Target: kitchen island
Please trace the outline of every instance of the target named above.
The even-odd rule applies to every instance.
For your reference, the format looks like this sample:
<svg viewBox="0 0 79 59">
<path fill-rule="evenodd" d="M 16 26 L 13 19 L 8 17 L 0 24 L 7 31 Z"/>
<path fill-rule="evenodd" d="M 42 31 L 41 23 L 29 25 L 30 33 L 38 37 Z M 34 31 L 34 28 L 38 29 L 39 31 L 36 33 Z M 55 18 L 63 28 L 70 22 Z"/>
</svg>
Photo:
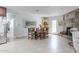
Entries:
<svg viewBox="0 0 79 59">
<path fill-rule="evenodd" d="M 73 45 L 75 50 L 77 51 L 75 52 L 79 52 L 79 31 L 73 31 L 72 34 Z"/>
</svg>

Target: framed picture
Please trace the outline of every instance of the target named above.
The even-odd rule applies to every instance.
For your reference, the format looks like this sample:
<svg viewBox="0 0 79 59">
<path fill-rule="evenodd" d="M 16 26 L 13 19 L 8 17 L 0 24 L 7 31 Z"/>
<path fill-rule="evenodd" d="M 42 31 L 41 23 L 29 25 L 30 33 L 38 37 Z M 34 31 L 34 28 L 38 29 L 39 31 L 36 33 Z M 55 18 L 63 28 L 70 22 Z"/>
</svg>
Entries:
<svg viewBox="0 0 79 59">
<path fill-rule="evenodd" d="M 36 24 L 36 22 L 34 21 L 24 21 L 24 28 L 26 28 L 30 26 L 35 26 Z"/>
</svg>

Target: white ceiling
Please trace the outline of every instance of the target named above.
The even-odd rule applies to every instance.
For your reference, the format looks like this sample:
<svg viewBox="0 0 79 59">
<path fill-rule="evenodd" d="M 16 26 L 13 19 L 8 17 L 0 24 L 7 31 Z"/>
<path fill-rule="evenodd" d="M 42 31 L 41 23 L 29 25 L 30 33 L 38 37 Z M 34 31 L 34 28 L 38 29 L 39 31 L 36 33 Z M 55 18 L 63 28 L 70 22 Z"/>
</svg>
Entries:
<svg viewBox="0 0 79 59">
<path fill-rule="evenodd" d="M 7 6 L 7 8 L 21 13 L 28 13 L 26 12 L 33 14 L 43 16 L 55 16 L 64 14 L 69 12 L 75 9 L 79 8 L 79 6 Z"/>
</svg>

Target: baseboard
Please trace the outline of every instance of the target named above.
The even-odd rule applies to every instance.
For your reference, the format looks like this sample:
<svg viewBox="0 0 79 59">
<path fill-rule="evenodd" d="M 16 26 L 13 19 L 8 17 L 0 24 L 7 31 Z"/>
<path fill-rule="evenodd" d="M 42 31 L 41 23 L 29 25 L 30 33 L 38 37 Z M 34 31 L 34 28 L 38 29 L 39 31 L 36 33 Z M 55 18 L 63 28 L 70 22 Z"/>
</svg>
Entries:
<svg viewBox="0 0 79 59">
<path fill-rule="evenodd" d="M 27 38 L 27 36 L 21 36 L 19 37 L 15 37 L 16 39 Z"/>
</svg>

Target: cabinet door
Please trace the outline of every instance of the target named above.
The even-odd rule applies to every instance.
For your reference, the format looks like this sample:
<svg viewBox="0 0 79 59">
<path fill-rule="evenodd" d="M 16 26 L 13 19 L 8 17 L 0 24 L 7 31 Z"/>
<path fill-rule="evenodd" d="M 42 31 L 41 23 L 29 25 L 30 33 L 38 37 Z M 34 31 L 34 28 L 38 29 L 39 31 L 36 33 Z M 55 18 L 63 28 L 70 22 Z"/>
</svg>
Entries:
<svg viewBox="0 0 79 59">
<path fill-rule="evenodd" d="M 64 19 L 67 20 L 69 19 L 69 15 L 67 13 L 65 16 L 64 14 Z"/>
<path fill-rule="evenodd" d="M 79 18 L 79 12 L 76 12 L 76 17 Z"/>
<path fill-rule="evenodd" d="M 70 14 L 69 12 L 69 19 L 71 19 L 75 18 L 75 12 L 71 12 Z"/>
<path fill-rule="evenodd" d="M 74 42 L 73 44 L 76 51 L 79 52 L 79 40 L 78 42 Z"/>
<path fill-rule="evenodd" d="M 69 13 L 65 15 L 64 14 L 64 19 L 67 20 L 75 18 L 75 12 L 70 12 L 72 13 Z M 79 15 L 78 14 L 78 16 L 79 16 Z"/>
</svg>

